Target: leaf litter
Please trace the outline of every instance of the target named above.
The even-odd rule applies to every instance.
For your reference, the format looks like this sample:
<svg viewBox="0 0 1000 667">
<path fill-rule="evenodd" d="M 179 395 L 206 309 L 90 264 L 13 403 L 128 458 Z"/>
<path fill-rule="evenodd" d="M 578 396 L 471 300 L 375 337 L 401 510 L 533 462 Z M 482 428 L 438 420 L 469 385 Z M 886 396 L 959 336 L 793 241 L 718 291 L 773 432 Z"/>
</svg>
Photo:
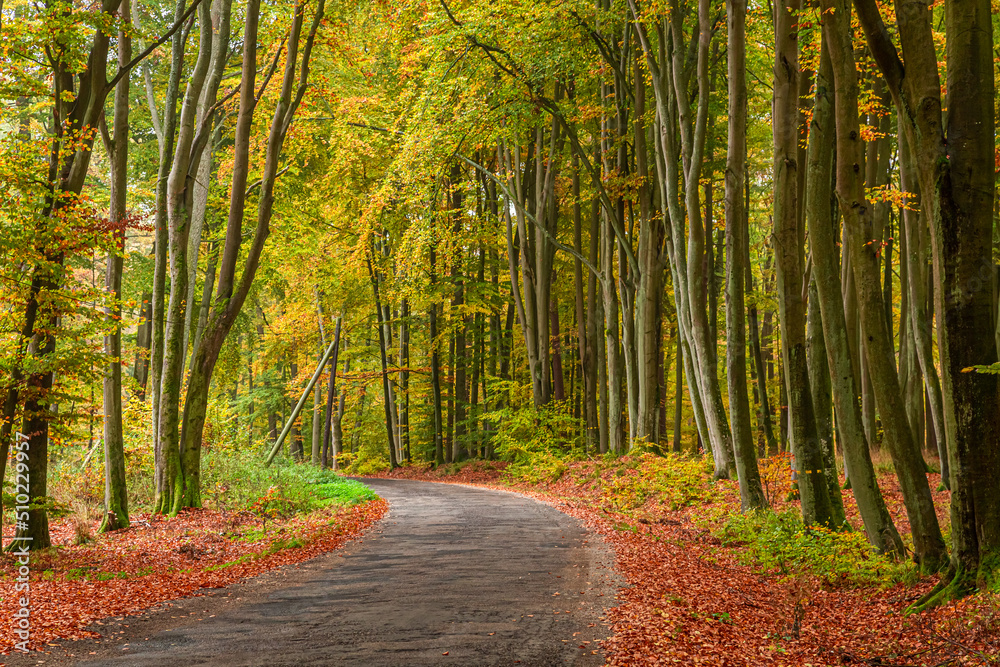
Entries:
<svg viewBox="0 0 1000 667">
<path fill-rule="evenodd" d="M 302 562 L 338 548 L 358 537 L 385 514 L 389 505 L 381 499 L 346 507 L 333 505 L 309 514 L 268 522 L 262 527 L 259 518 L 248 512 L 226 513 L 205 509 L 186 509 L 174 518 L 138 512 L 127 530 L 98 535 L 92 544 L 71 546 L 74 529 L 65 518 L 52 523 L 51 533 L 54 549 L 31 553 L 30 597 L 31 629 L 30 649 L 39 650 L 56 639 L 73 640 L 100 636 L 87 627 L 106 618 L 141 613 L 163 602 L 203 594 L 206 589 L 221 588 L 276 568 Z M 13 593 L 16 563 L 11 554 L 2 554 L 0 564 L 0 654 L 10 654 L 17 639 L 13 630 L 14 613 L 21 593 Z"/>
</svg>

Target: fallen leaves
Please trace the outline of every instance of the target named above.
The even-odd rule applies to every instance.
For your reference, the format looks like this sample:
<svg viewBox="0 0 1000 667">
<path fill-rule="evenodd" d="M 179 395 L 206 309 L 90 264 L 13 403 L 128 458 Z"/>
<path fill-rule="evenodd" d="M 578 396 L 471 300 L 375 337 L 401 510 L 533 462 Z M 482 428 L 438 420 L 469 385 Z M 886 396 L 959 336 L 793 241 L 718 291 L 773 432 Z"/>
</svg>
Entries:
<svg viewBox="0 0 1000 667">
<path fill-rule="evenodd" d="M 138 514 L 129 529 L 100 536 L 94 545 L 64 547 L 49 553 L 32 554 L 31 597 L 31 640 L 28 648 L 38 649 L 54 639 L 79 639 L 98 636 L 86 627 L 102 618 L 139 613 L 167 600 L 198 595 L 205 589 L 219 588 L 281 566 L 298 563 L 335 549 L 356 538 L 387 511 L 388 504 L 380 499 L 347 508 L 329 508 L 275 524 L 269 521 L 267 532 L 259 529 L 255 519 L 248 514 L 225 514 L 209 510 L 185 510 L 177 518 Z M 12 623 L 16 600 L 13 594 L 14 559 L 4 554 L 0 573 L 0 653 L 9 653 L 15 640 Z M 53 544 L 68 543 L 74 530 L 66 521 L 53 523 Z"/>
</svg>

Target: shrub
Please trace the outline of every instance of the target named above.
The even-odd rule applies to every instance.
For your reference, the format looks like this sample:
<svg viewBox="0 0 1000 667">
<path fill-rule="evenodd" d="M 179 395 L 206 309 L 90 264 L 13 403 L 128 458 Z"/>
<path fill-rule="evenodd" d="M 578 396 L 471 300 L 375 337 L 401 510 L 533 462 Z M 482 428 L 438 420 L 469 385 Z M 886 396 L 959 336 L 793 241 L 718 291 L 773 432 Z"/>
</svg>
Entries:
<svg viewBox="0 0 1000 667">
<path fill-rule="evenodd" d="M 580 421 L 572 416 L 572 407 L 568 401 L 553 401 L 538 408 L 533 406 L 530 385 L 507 380 L 494 380 L 490 385 L 493 397 L 502 397 L 504 408 L 489 413 L 484 417 L 496 427 L 492 435 L 492 443 L 497 456 L 511 464 L 505 471 L 509 479 L 535 483 L 555 481 L 567 470 L 566 461 L 579 458 L 583 453 L 579 439 Z"/>
<path fill-rule="evenodd" d="M 636 509 L 652 501 L 671 510 L 710 502 L 715 499 L 717 493 L 706 470 L 706 460 L 700 457 L 692 458 L 671 453 L 661 456 L 646 451 L 621 458 L 606 458 L 604 466 L 613 466 L 614 474 L 602 484 L 602 496 L 606 505 L 618 511 L 628 511 Z"/>
<path fill-rule="evenodd" d="M 884 587 L 911 579 L 913 568 L 907 564 L 896 562 L 874 551 L 862 531 L 836 532 L 821 526 L 804 526 L 796 510 L 790 509 L 782 512 L 762 511 L 731 515 L 717 535 L 728 545 L 745 546 L 742 559 L 745 564 L 757 565 L 769 571 L 775 570 L 790 577 L 806 574 L 814 576 L 831 586 L 859 587 L 863 586 Z"/>
</svg>

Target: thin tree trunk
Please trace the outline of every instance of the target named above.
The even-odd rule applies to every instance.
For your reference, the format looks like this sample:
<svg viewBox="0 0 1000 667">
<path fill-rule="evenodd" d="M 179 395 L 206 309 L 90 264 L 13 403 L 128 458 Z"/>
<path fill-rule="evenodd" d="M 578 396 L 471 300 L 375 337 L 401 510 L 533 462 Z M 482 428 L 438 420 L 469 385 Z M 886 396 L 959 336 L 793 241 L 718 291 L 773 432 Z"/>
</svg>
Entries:
<svg viewBox="0 0 1000 667">
<path fill-rule="evenodd" d="M 562 353 L 560 336 L 558 304 L 557 296 L 553 295 L 550 302 L 550 328 L 552 344 L 552 349 L 551 353 L 552 361 L 552 385 L 553 383 L 552 396 L 555 401 L 563 401 L 566 397 L 565 391 L 564 376 L 562 364 Z"/>
<path fill-rule="evenodd" d="M 381 367 L 381 376 L 384 402 L 385 422 L 387 433 L 390 465 L 390 469 L 398 468 L 395 433 L 392 416 L 392 398 L 388 374 L 387 351 L 388 342 L 386 341 L 384 316 L 380 296 L 379 284 L 381 280 L 380 276 L 373 268 L 370 257 L 368 261 L 368 267 L 374 294 L 376 315 L 379 338 L 379 347 Z"/>
<path fill-rule="evenodd" d="M 747 378 L 745 307 L 745 266 L 749 232 L 744 207 L 744 175 L 746 168 L 747 97 L 746 84 L 746 5 L 745 0 L 727 0 L 729 106 L 728 136 L 725 178 L 726 253 L 726 315 L 727 369 L 730 416 L 742 510 L 760 509 L 766 506 L 752 436 Z"/>
<path fill-rule="evenodd" d="M 292 422 L 290 448 L 293 459 L 298 463 L 302 463 L 304 456 L 303 437 L 301 425 L 301 417 L 297 416 Z M 294 391 L 297 391 L 298 379 L 298 366 L 297 361 L 298 347 L 297 343 L 293 343 L 291 351 L 290 374 L 290 380 Z"/>
<path fill-rule="evenodd" d="M 149 375 L 150 363 L 150 349 L 152 329 L 152 292 L 143 292 L 140 313 L 140 322 L 137 329 L 136 342 L 136 352 L 132 375 L 139 386 L 135 396 L 141 401 L 145 401 Z"/>
<path fill-rule="evenodd" d="M 320 465 L 324 470 L 332 459 L 332 469 L 338 469 L 338 455 L 337 446 L 340 442 L 332 443 L 334 431 L 333 425 L 334 417 L 333 403 L 336 392 L 336 376 L 339 357 L 341 332 L 342 328 L 342 316 L 337 316 L 334 335 L 334 353 L 329 365 L 329 378 L 325 413 L 326 417 L 323 432 L 323 444 L 321 450 Z M 333 444 L 332 453 L 331 458 L 331 444 Z"/>
<path fill-rule="evenodd" d="M 772 422 L 772 412 L 767 387 L 767 380 L 761 345 L 761 337 L 758 325 L 758 311 L 755 298 L 748 308 L 749 332 L 749 339 L 756 380 L 756 390 L 759 402 L 758 423 L 763 432 L 765 445 L 764 452 L 770 456 L 778 453 L 778 443 L 774 433 Z M 754 292 L 752 275 L 748 255 L 745 260 L 746 288 L 748 292 Z"/>
<path fill-rule="evenodd" d="M 402 395 L 401 414 L 399 425 L 403 455 L 406 461 L 411 461 L 410 440 L 410 413 L 409 376 L 410 354 L 410 309 L 408 299 L 404 297 L 401 302 L 400 312 L 399 361 L 401 369 L 399 377 L 400 391 Z"/>
<path fill-rule="evenodd" d="M 325 443 L 321 440 L 324 432 L 323 425 L 324 421 L 323 417 L 322 390 L 319 382 L 314 389 L 313 411 L 311 429 L 311 463 L 325 468 L 326 453 L 324 449 Z M 318 359 L 321 359 L 326 345 L 322 309 L 317 292 L 317 313 L 320 337 L 318 355 Z M 336 364 L 336 356 L 331 365 L 331 376 L 335 374 Z M 328 403 L 332 402 L 332 392 Z"/>
<path fill-rule="evenodd" d="M 672 448 L 674 452 L 678 453 L 682 452 L 681 428 L 682 424 L 683 370 L 683 347 L 679 332 L 676 337 L 677 342 L 675 356 L 675 395 L 674 400 L 673 439 Z"/>
<path fill-rule="evenodd" d="M 436 465 L 441 465 L 445 463 L 444 451 L 442 403 L 440 375 L 440 365 L 437 317 L 437 304 L 434 298 L 434 292 L 436 288 L 436 259 L 437 243 L 436 239 L 432 239 L 429 251 L 430 269 L 430 291 L 432 298 L 429 307 L 429 338 L 431 373 L 431 380 L 433 399 L 433 431 L 435 458 Z"/>
</svg>

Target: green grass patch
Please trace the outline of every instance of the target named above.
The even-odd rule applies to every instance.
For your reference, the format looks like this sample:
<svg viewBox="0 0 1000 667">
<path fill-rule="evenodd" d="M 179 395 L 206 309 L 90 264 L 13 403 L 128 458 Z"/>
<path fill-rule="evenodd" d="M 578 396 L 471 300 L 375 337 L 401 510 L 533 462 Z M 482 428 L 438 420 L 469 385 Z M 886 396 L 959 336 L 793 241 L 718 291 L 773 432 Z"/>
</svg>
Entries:
<svg viewBox="0 0 1000 667">
<path fill-rule="evenodd" d="M 285 549 L 301 548 L 305 546 L 304 541 L 298 537 L 291 537 L 289 538 L 281 538 L 273 541 L 266 551 L 265 554 L 272 554 Z"/>
<path fill-rule="evenodd" d="M 279 459 L 270 467 L 263 467 L 258 454 L 251 452 L 219 452 L 207 450 L 202 463 L 203 495 L 208 506 L 219 511 L 250 511 L 269 519 L 310 512 L 334 504 L 351 505 L 375 499 L 378 495 L 359 482 L 347 479 L 332 470 L 323 470 L 308 463 L 298 463 Z"/>
<path fill-rule="evenodd" d="M 100 581 L 121 580 L 140 577 L 153 573 L 152 567 L 141 568 L 137 573 L 133 574 L 124 571 L 114 572 L 97 571 L 94 567 L 81 567 L 71 569 L 66 571 L 65 576 L 65 581 Z M 56 579 L 56 573 L 52 570 L 45 570 L 42 574 L 42 580 L 52 580 Z"/>
<path fill-rule="evenodd" d="M 365 485 L 358 481 L 336 476 L 331 479 L 317 484 L 313 490 L 318 499 L 314 502 L 316 507 L 324 507 L 334 503 L 348 506 L 377 499 L 377 494 Z"/>
<path fill-rule="evenodd" d="M 234 560 L 219 564 L 208 566 L 204 568 L 205 572 L 217 571 L 241 564 L 253 559 L 254 555 L 250 554 L 246 554 Z"/>
<path fill-rule="evenodd" d="M 264 529 L 260 528 L 261 529 L 250 529 L 244 532 L 237 534 L 233 534 L 230 538 L 234 541 L 245 543 L 253 543 L 262 540 L 266 537 L 267 533 Z"/>
</svg>

